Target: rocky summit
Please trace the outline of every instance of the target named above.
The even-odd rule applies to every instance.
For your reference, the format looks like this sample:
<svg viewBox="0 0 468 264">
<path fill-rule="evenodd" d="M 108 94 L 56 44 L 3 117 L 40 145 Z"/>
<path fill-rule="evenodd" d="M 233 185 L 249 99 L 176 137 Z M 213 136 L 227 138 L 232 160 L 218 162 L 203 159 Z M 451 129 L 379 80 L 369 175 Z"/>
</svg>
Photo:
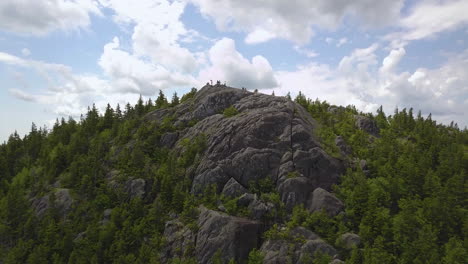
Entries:
<svg viewBox="0 0 468 264">
<path fill-rule="evenodd" d="M 244 197 L 259 181 L 268 180 L 279 193 L 282 201 L 290 213 L 295 206 L 302 205 L 311 212 L 322 209 L 334 216 L 344 209 L 342 203 L 330 192 L 332 185 L 337 184 L 345 168 L 342 160 L 329 156 L 322 147 L 316 135 L 317 123 L 302 106 L 285 97 L 273 96 L 220 85 L 205 85 L 192 100 L 173 108 L 154 111 L 146 116 L 147 121 L 162 122 L 164 117 L 171 116 L 177 126 L 183 127 L 194 120 L 198 121 L 193 126 L 163 135 L 160 143 L 176 149 L 182 149 L 181 143 L 188 139 L 192 141 L 199 135 L 206 136 L 206 150 L 198 157 L 199 162 L 189 172 L 192 179 L 191 192 L 196 195 L 212 185 L 216 186 L 216 191 L 231 197 Z M 257 223 L 247 218 L 243 220 L 226 216 L 222 217 L 222 213 L 212 212 L 208 215 L 218 215 L 214 220 L 206 221 L 202 219 L 197 220 L 203 223 L 202 229 L 211 230 L 210 236 L 218 237 L 219 242 L 210 242 L 213 238 L 208 239 L 201 231 L 189 236 L 197 241 L 196 251 L 198 263 L 208 263 L 214 253 L 220 249 L 222 258 L 232 258 L 241 263 L 245 262 L 248 251 L 262 244 L 262 230 L 268 227 L 263 223 Z M 274 207 L 263 203 L 255 197 L 246 202 L 246 207 L 257 210 L 251 218 L 257 220 L 268 213 Z M 228 116 L 222 112 L 230 107 L 235 109 L 235 114 Z M 206 213 L 202 213 L 200 217 L 205 217 Z M 250 230 L 247 235 L 241 233 Z M 165 256 L 166 260 L 172 256 Z"/>
<path fill-rule="evenodd" d="M 159 110 L 148 114 L 147 119 L 161 122 L 164 116 L 173 116 L 175 124 L 181 126 L 193 120 L 197 120 L 196 125 L 176 132 L 171 132 L 162 136 L 161 144 L 167 144 L 166 139 L 171 137 L 171 142 L 168 147 L 180 148 L 180 142 L 186 139 L 192 140 L 199 135 L 206 135 L 206 150 L 200 158 L 200 161 L 191 173 L 193 181 L 191 189 L 193 193 L 198 193 L 212 184 L 216 184 L 218 192 L 235 184 L 241 189 L 248 189 L 261 179 L 270 179 L 281 194 L 282 201 L 292 207 L 298 204 L 311 205 L 312 192 L 319 187 L 329 191 L 332 185 L 337 183 L 340 176 L 344 171 L 343 161 L 332 157 L 323 150 L 315 133 L 317 123 L 302 106 L 284 97 L 277 97 L 219 85 L 206 85 L 196 95 L 193 100 L 172 109 Z M 222 113 L 227 107 L 235 107 L 236 115 L 227 117 Z"/>
</svg>

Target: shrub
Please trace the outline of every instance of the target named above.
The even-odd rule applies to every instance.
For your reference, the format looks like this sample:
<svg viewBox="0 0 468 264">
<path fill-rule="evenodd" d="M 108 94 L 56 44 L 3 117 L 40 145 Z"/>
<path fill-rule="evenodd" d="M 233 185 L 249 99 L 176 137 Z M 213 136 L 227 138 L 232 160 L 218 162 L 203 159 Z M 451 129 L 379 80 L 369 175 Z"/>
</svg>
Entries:
<svg viewBox="0 0 468 264">
<path fill-rule="evenodd" d="M 235 107 L 231 106 L 227 108 L 223 111 L 223 115 L 226 117 L 231 117 L 237 115 L 239 113 L 237 109 Z"/>
</svg>

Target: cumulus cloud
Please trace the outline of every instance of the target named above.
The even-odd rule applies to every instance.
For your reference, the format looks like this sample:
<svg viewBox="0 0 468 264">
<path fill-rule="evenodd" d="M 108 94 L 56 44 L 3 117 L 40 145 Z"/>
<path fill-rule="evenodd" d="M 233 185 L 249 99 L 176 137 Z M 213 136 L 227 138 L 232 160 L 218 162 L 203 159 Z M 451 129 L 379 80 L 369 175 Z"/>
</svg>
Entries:
<svg viewBox="0 0 468 264">
<path fill-rule="evenodd" d="M 398 71 L 398 65 L 406 53 L 404 48 L 393 49 L 381 61 L 376 54 L 379 47 L 376 43 L 366 48 L 356 49 L 348 55 L 343 57 L 336 68 L 321 64 L 312 63 L 298 67 L 296 71 L 275 71 L 275 75 L 280 85 L 274 89 L 277 95 L 283 95 L 290 91 L 294 96 L 300 90 L 310 98 L 317 98 L 341 105 L 351 104 L 364 111 L 375 111 L 381 104 L 386 111 L 392 112 L 395 107 L 404 108 L 412 107 L 416 110 L 420 110 L 426 115 L 431 113 L 438 121 L 448 123 L 453 120 L 464 126 L 468 126 L 468 118 L 465 113 L 468 108 L 468 74 L 465 70 L 468 66 L 468 49 L 462 53 L 449 59 L 440 67 L 431 69 L 425 68 L 419 68 L 414 71 Z"/>
<path fill-rule="evenodd" d="M 311 2 L 307 0 L 292 1 L 274 0 L 269 1 L 257 0 L 246 1 L 224 0 L 190 0 L 199 7 L 202 14 L 212 19 L 220 30 L 227 31 L 242 31 L 247 33 L 246 43 L 254 43 L 264 42 L 274 38 L 280 38 L 289 40 L 299 43 L 307 43 L 314 34 L 314 28 L 320 28 L 335 29 L 341 24 L 345 17 L 350 17 L 358 21 L 365 27 L 369 27 L 387 25 L 398 18 L 403 4 L 403 0 L 388 0 L 376 1 L 360 0 L 356 1 L 322 0 Z M 229 10 L 229 12 L 222 12 L 222 10 Z"/>
<path fill-rule="evenodd" d="M 295 45 L 294 48 L 298 53 L 304 55 L 309 58 L 311 58 L 319 56 L 319 53 L 316 52 L 312 50 L 306 49 L 308 48 L 301 47 L 297 45 Z"/>
<path fill-rule="evenodd" d="M 89 27 L 92 15 L 102 15 L 96 2 L 92 0 L 43 0 L 39 1 L 33 0 L 2 0 L 0 3 L 0 30 L 25 35 L 33 35 L 40 36 L 45 35 L 53 31 L 60 30 L 66 31 L 83 29 Z"/>
<path fill-rule="evenodd" d="M 133 32 L 131 40 L 134 55 L 149 58 L 155 63 L 163 66 L 168 70 L 185 72 L 187 73 L 195 71 L 198 65 L 198 58 L 188 49 L 181 46 L 183 42 L 199 40 L 204 40 L 202 35 L 193 30 L 187 30 L 184 25 L 180 20 L 180 18 L 184 11 L 186 3 L 179 1 L 155 0 L 142 0 L 138 1 L 118 0 L 100 0 L 101 5 L 114 11 L 114 19 L 117 23 L 133 25 Z"/>
<path fill-rule="evenodd" d="M 387 35 L 385 39 L 392 42 L 393 47 L 403 47 L 410 41 L 422 39 L 434 36 L 441 32 L 454 30 L 468 24 L 468 17 L 466 14 L 466 10 L 468 10 L 468 2 L 464 0 L 456 0 L 454 1 L 426 1 L 419 3 L 413 7 L 407 16 L 400 19 L 396 26 L 400 26 L 400 31 L 394 32 Z"/>
<path fill-rule="evenodd" d="M 150 96 L 155 94 L 158 90 L 162 89 L 189 86 L 194 85 L 197 81 L 190 75 L 186 75 L 176 72 L 172 72 L 161 66 L 150 61 L 146 61 L 124 50 L 120 49 L 120 43 L 118 38 L 114 38 L 113 41 L 105 45 L 103 53 L 98 62 L 104 72 L 112 81 L 114 89 L 119 92 L 127 92 L 140 94 Z"/>
<path fill-rule="evenodd" d="M 265 89 L 274 87 L 278 85 L 273 73 L 273 69 L 267 59 L 258 55 L 253 57 L 251 61 L 250 61 L 237 51 L 234 40 L 226 38 L 223 38 L 214 44 L 208 53 L 210 66 L 200 71 L 199 80 L 203 81 L 214 80 L 220 80 L 225 81 L 230 85 L 236 87 L 245 87 L 251 89 Z"/>
</svg>

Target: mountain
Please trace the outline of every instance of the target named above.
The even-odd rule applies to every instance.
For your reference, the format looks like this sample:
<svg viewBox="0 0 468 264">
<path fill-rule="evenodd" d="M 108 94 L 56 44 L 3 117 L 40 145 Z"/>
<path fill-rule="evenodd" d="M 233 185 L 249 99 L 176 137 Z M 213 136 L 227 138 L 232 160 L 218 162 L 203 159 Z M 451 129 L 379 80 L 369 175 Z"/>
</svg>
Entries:
<svg viewBox="0 0 468 264">
<path fill-rule="evenodd" d="M 0 263 L 345 263 L 463 263 L 468 257 L 468 131 L 459 129 L 455 124 L 445 126 L 404 109 L 387 117 L 380 108 L 376 116 L 359 112 L 353 106 L 341 107 L 318 101 L 312 101 L 299 94 L 294 100 L 225 86 L 208 84 L 198 91 L 194 89 L 179 99 L 175 93 L 170 104 L 162 92 L 154 102 L 139 100 L 135 107 L 127 104 L 124 110 L 108 106 L 102 116 L 93 105 L 81 120 L 58 120 L 50 131 L 33 125 L 30 133 L 21 139 L 15 132 L 0 149 Z"/>
</svg>

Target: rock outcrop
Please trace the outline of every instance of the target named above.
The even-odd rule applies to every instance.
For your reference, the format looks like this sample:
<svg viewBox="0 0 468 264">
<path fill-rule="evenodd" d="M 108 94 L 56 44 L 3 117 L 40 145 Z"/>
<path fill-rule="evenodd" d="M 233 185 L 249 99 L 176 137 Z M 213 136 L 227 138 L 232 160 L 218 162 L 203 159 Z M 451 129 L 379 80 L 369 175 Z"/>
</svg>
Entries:
<svg viewBox="0 0 468 264">
<path fill-rule="evenodd" d="M 244 192 L 239 185 L 247 189 L 252 182 L 267 178 L 271 180 L 278 190 L 288 189 L 287 185 L 293 184 L 287 179 L 290 173 L 296 171 L 303 177 L 307 178 L 308 194 L 296 193 L 296 198 L 292 198 L 292 193 L 289 199 L 291 206 L 300 203 L 305 203 L 314 189 L 320 187 L 329 190 L 333 184 L 337 183 L 339 177 L 344 171 L 344 167 L 341 161 L 330 156 L 323 149 L 313 133 L 317 126 L 315 122 L 303 107 L 284 97 L 279 97 L 245 91 L 220 85 L 207 85 L 197 92 L 195 97 L 173 108 L 157 110 L 147 115 L 146 119 L 162 122 L 163 117 L 168 116 L 174 117 L 174 126 L 184 128 L 177 131 L 177 142 L 172 142 L 176 137 L 172 134 L 164 135 L 161 144 L 168 146 L 173 145 L 176 150 L 184 148 L 178 143 L 186 138 L 190 140 L 202 134 L 206 136 L 206 150 L 200 157 L 196 167 L 189 170 L 193 179 L 192 188 L 192 193 L 200 193 L 208 186 L 215 184 L 218 188 L 218 192 L 222 192 L 226 195 L 239 195 Z M 233 116 L 227 117 L 222 114 L 223 110 L 231 106 L 239 113 Z M 194 126 L 187 127 L 192 120 L 198 121 Z"/>
<path fill-rule="evenodd" d="M 161 258 L 164 264 L 174 257 L 182 257 L 188 255 L 194 255 L 198 263 L 210 263 L 215 254 L 220 254 L 223 263 L 228 263 L 231 259 L 241 264 L 247 262 L 249 253 L 252 249 L 257 247 L 260 241 L 262 229 L 262 223 L 245 218 L 230 216 L 226 214 L 208 209 L 204 207 L 200 207 L 197 223 L 198 227 L 198 232 L 194 232 L 177 220 L 167 221 L 164 233 L 166 244 L 161 254 Z"/>
<path fill-rule="evenodd" d="M 233 178 L 231 178 L 224 186 L 222 193 L 224 196 L 233 198 L 238 197 L 248 192 L 248 190 L 240 184 Z"/>
<path fill-rule="evenodd" d="M 34 211 L 37 216 L 41 217 L 52 207 L 58 210 L 58 212 L 62 217 L 66 215 L 71 209 L 72 205 L 74 201 L 70 193 L 70 190 L 65 188 L 59 188 L 52 192 L 54 199 L 51 199 L 51 195 L 49 194 L 39 198 L 32 200 L 32 207 Z"/>
<path fill-rule="evenodd" d="M 137 198 L 137 197 L 141 199 L 144 197 L 145 193 L 145 185 L 146 183 L 144 179 L 132 179 L 134 180 L 129 180 L 125 185 L 125 189 L 128 194 L 130 198 L 130 199 Z"/>
<path fill-rule="evenodd" d="M 347 144 L 342 136 L 337 136 L 335 139 L 335 144 L 339 149 L 342 155 L 346 156 L 352 154 L 352 150 L 350 146 L 348 145 Z"/>
<path fill-rule="evenodd" d="M 374 136 L 379 136 L 379 132 L 380 132 L 376 122 L 370 118 L 365 116 L 357 115 L 355 117 L 355 125 L 360 129 Z"/>
<path fill-rule="evenodd" d="M 352 233 L 345 233 L 338 238 L 339 242 L 338 242 L 343 248 L 348 249 L 352 249 L 353 247 L 357 247 L 360 245 L 361 241 L 361 239 L 359 235 Z"/>
<path fill-rule="evenodd" d="M 284 239 L 269 239 L 264 242 L 259 250 L 264 254 L 264 264 L 297 263 L 295 264 L 305 263 L 305 259 L 313 260 L 315 254 L 319 252 L 334 257 L 337 253 L 336 249 L 324 241 L 316 234 L 302 227 L 296 227 L 288 232 L 288 238 Z"/>
<path fill-rule="evenodd" d="M 163 253 L 163 262 L 174 257 L 183 257 L 187 250 L 191 250 L 198 263 L 209 263 L 214 255 L 219 252 L 223 262 L 233 260 L 237 263 L 246 263 L 250 250 L 260 247 L 265 256 L 265 263 L 286 263 L 291 259 L 295 263 L 300 263 L 301 259 L 319 252 L 333 256 L 337 254 L 336 250 L 311 231 L 299 228 L 290 231 L 290 236 L 301 238 L 295 242 L 292 257 L 289 241 L 281 240 L 267 240 L 262 243 L 263 219 L 275 217 L 272 213 L 275 204 L 259 199 L 258 195 L 248 191 L 255 189 L 260 182 L 269 182 L 279 193 L 288 210 L 299 204 L 313 212 L 324 209 L 331 217 L 342 211 L 343 204 L 332 194 L 328 192 L 345 170 L 344 162 L 329 155 L 324 151 L 315 135 L 316 123 L 303 107 L 286 98 L 254 93 L 221 85 L 206 85 L 194 97 L 176 107 L 158 110 L 148 114 L 145 118 L 150 121 L 162 122 L 164 117 L 170 116 L 177 131 L 164 134 L 159 143 L 165 147 L 171 147 L 177 152 L 185 151 L 182 142 L 193 141 L 202 134 L 206 143 L 205 151 L 197 155 L 195 165 L 186 170 L 186 174 L 192 181 L 191 192 L 196 195 L 202 193 L 208 186 L 216 185 L 218 193 L 229 198 L 237 198 L 237 205 L 248 209 L 248 218 L 236 217 L 201 207 L 197 222 L 198 230 L 194 232 L 175 220 L 167 223 L 165 233 L 166 247 Z M 237 114 L 224 116 L 223 111 L 229 107 L 235 108 Z M 220 201 L 217 208 L 222 211 L 227 211 Z"/>
<path fill-rule="evenodd" d="M 308 208 L 310 212 L 314 212 L 323 210 L 331 217 L 338 215 L 339 213 L 343 211 L 344 207 L 343 203 L 333 194 L 321 188 L 318 188 L 313 191 L 311 203 Z"/>
<path fill-rule="evenodd" d="M 255 221 L 244 218 L 235 217 L 201 207 L 198 222 L 199 229 L 197 236 L 195 250 L 198 263 L 208 263 L 216 252 L 220 250 L 222 259 L 226 263 L 233 259 L 238 263 L 246 263 L 250 251 L 257 246 L 260 240 L 260 235 L 262 230 L 262 226 L 260 222 Z"/>
<path fill-rule="evenodd" d="M 190 256 L 194 254 L 195 240 L 195 233 L 177 219 L 166 222 L 164 233 L 165 244 L 161 252 L 161 257 L 162 263 L 170 263 L 170 260 L 177 257 L 182 258 L 185 256 Z"/>
</svg>

